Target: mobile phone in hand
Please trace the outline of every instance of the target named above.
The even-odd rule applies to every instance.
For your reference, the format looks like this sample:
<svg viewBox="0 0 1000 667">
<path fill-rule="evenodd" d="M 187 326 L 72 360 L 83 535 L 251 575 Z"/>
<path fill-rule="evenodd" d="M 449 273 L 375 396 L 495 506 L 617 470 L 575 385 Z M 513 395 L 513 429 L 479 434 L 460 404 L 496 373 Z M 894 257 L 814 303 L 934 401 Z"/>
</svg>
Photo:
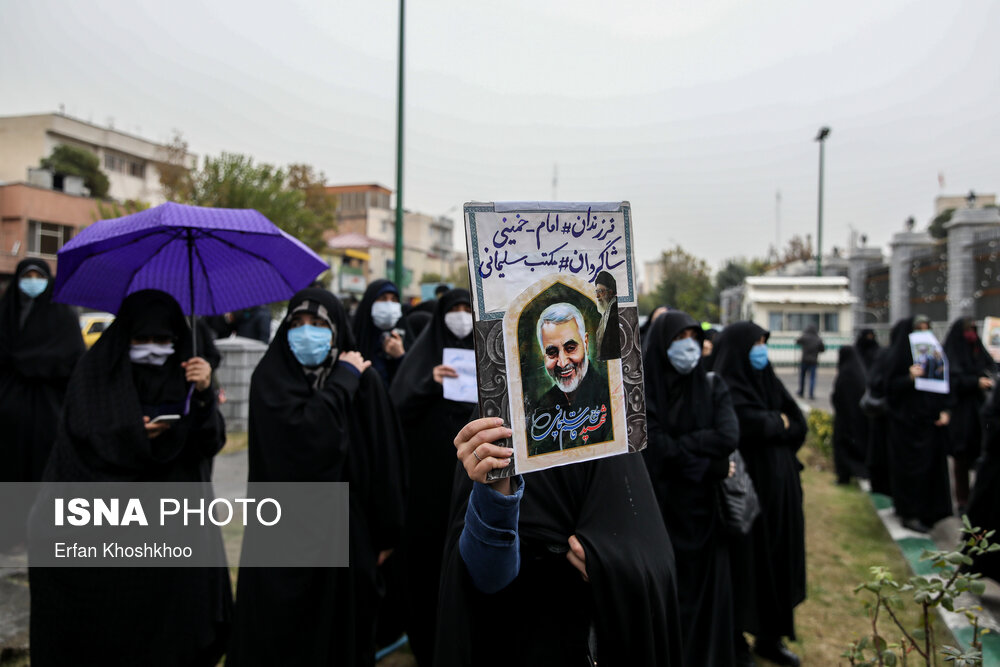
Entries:
<svg viewBox="0 0 1000 667">
<path fill-rule="evenodd" d="M 175 414 L 167 414 L 158 416 L 150 421 L 150 423 L 169 423 L 181 420 L 181 415 Z"/>
</svg>

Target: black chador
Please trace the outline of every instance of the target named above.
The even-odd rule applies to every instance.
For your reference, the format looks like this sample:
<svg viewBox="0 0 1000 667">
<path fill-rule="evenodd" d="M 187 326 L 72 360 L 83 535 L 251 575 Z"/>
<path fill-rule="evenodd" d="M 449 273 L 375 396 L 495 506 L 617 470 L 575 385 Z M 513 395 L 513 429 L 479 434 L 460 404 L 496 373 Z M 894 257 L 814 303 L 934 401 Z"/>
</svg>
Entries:
<svg viewBox="0 0 1000 667">
<path fill-rule="evenodd" d="M 434 666 L 439 667 L 495 667 L 513 665 L 524 667 L 575 667 L 586 664 L 589 640 L 593 628 L 598 664 L 610 667 L 644 666 L 677 667 L 683 664 L 673 553 L 642 458 L 634 453 L 540 471 L 526 476 L 518 527 L 521 544 L 520 574 L 504 589 L 494 594 L 481 593 L 474 587 L 458 547 L 472 483 L 462 469 L 457 468 L 449 532 L 443 561 Z M 568 537 L 575 534 L 584 546 L 589 582 L 585 582 L 565 557 Z M 499 623 L 510 626 L 499 633 L 484 633 L 479 630 Z"/>
<path fill-rule="evenodd" d="M 909 335 L 913 330 L 912 317 L 898 321 L 893 327 L 890 344 L 885 360 L 885 380 L 888 403 L 887 448 L 891 490 L 896 513 L 904 522 L 919 530 L 927 528 L 952 513 L 950 487 L 948 476 L 946 428 L 936 424 L 942 411 L 947 410 L 950 403 L 949 396 L 917 390 L 908 369 L 913 363 Z"/>
<path fill-rule="evenodd" d="M 752 322 L 740 322 L 726 327 L 716 340 L 714 369 L 728 384 L 740 427 L 740 450 L 759 497 L 761 511 L 750 536 L 750 565 L 733 585 L 738 588 L 748 585 L 747 576 L 756 584 L 755 599 L 737 613 L 743 629 L 755 635 L 758 643 L 775 641 L 782 637 L 795 638 L 794 608 L 805 599 L 806 587 L 804 520 L 800 476 L 801 465 L 795 456 L 804 441 L 807 429 L 803 415 L 769 363 L 760 370 L 751 365 L 749 355 L 752 347 L 762 338 L 766 341 L 770 333 Z M 735 562 L 743 559 L 744 554 L 738 553 L 733 556 Z M 787 427 L 782 414 L 788 419 Z"/>
<path fill-rule="evenodd" d="M 867 478 L 866 461 L 868 447 L 869 425 L 868 417 L 862 412 L 859 403 L 860 397 L 864 394 L 866 383 L 865 369 L 855 348 L 850 346 L 843 346 L 839 351 L 837 370 L 831 401 L 835 410 L 833 439 L 834 463 L 838 483 L 847 483 L 851 477 L 860 478 Z"/>
<path fill-rule="evenodd" d="M 668 358 L 667 351 L 676 336 L 688 328 L 701 333 L 701 325 L 684 312 L 670 311 L 652 324 L 643 360 L 646 388 L 646 411 L 649 442 L 643 453 L 675 555 L 681 628 L 684 645 L 684 666 L 723 667 L 734 664 L 734 617 L 728 538 L 719 509 L 718 484 L 728 473 L 729 454 L 737 447 L 739 436 L 738 424 L 726 384 L 720 377 L 708 378 L 701 362 L 686 375 L 678 372 Z M 701 336 L 696 334 L 698 354 L 701 350 Z"/>
<path fill-rule="evenodd" d="M 191 332 L 176 301 L 164 292 L 144 289 L 125 298 L 115 319 L 91 349 L 81 358 L 69 382 L 59 432 L 43 476 L 47 482 L 207 482 L 207 463 L 223 446 L 226 431 L 211 387 L 201 393 L 186 381 L 181 362 L 192 357 Z M 233 600 L 226 568 L 32 568 L 30 574 L 31 608 L 31 664 L 60 666 L 97 660 L 108 665 L 214 666 L 221 657 L 227 641 Z M 134 363 L 129 359 L 132 338 L 170 337 L 175 350 L 161 366 Z M 142 417 L 181 413 L 183 417 L 153 439 L 147 435 Z M 203 535 L 206 546 L 222 553 L 222 542 L 218 527 L 208 526 Z M 46 521 L 45 513 L 36 513 L 34 521 Z"/>
<path fill-rule="evenodd" d="M 233 639 L 226 665 L 369 665 L 374 663 L 374 627 L 379 598 L 378 553 L 396 547 L 403 522 L 405 482 L 398 423 L 384 387 L 372 368 L 359 375 L 337 360 L 338 353 L 355 349 L 345 313 L 336 297 L 324 289 L 302 289 L 289 301 L 289 314 L 299 309 L 327 319 L 333 332 L 330 355 L 319 367 L 305 367 L 295 358 L 288 341 L 289 320 L 287 316 L 253 374 L 250 395 L 249 449 L 249 482 L 350 482 L 350 568 L 240 568 Z M 244 541 L 259 539 L 249 529 Z"/>
<path fill-rule="evenodd" d="M 391 387 L 390 394 L 400 419 L 408 452 L 410 479 L 419 481 L 411 486 L 407 501 L 408 509 L 401 555 L 405 574 L 406 596 L 406 629 L 412 649 L 421 665 L 432 664 L 441 560 L 447 531 L 451 492 L 456 462 L 453 438 L 469 420 L 474 404 L 444 399 L 442 384 L 433 379 L 433 368 L 443 363 L 444 348 L 473 349 L 473 334 L 459 338 L 445 325 L 445 315 L 460 303 L 472 308 L 469 292 L 461 288 L 446 292 L 437 302 L 430 321 L 406 356 Z"/>
</svg>

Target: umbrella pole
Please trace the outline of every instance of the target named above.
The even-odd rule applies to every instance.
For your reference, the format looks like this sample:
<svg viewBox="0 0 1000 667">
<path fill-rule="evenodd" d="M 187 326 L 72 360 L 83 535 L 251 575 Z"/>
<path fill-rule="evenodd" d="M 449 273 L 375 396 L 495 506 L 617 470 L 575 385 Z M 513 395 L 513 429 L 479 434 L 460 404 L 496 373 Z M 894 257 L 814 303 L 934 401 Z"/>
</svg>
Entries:
<svg viewBox="0 0 1000 667">
<path fill-rule="evenodd" d="M 196 320 L 194 299 L 195 295 L 193 273 L 193 259 L 194 241 L 192 229 L 187 227 L 186 235 L 188 255 L 189 273 L 189 285 L 190 325 L 192 337 L 192 345 L 193 355 L 197 357 L 197 343 Z"/>
</svg>

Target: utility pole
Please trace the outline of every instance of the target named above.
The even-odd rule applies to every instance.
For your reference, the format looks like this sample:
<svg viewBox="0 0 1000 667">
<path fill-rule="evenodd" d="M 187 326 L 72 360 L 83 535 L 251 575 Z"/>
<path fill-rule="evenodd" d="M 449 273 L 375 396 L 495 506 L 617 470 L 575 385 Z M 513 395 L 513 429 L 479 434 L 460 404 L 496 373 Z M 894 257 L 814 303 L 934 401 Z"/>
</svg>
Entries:
<svg viewBox="0 0 1000 667">
<path fill-rule="evenodd" d="M 403 164 L 404 120 L 404 32 L 405 0 L 399 0 L 399 34 L 398 67 L 397 115 L 396 186 L 395 246 L 394 269 L 394 281 L 401 294 L 403 289 L 404 266 L 403 231 L 404 222 L 403 201 Z"/>
<path fill-rule="evenodd" d="M 822 276 L 822 241 L 823 219 L 823 199 L 824 177 L 824 153 L 825 141 L 830 133 L 830 128 L 825 126 L 820 129 L 815 141 L 819 142 L 820 146 L 819 161 L 819 181 L 818 204 L 817 260 L 817 276 Z"/>
</svg>

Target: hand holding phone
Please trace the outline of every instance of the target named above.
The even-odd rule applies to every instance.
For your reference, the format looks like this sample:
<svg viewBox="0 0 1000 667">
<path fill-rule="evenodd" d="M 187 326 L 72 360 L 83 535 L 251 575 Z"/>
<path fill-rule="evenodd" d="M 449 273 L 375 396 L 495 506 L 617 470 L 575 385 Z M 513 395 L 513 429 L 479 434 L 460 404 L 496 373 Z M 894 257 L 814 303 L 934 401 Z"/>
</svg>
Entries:
<svg viewBox="0 0 1000 667">
<path fill-rule="evenodd" d="M 181 416 L 177 414 L 167 414 L 158 416 L 149 422 L 154 424 L 158 423 L 169 423 L 177 421 L 181 419 Z"/>
</svg>

